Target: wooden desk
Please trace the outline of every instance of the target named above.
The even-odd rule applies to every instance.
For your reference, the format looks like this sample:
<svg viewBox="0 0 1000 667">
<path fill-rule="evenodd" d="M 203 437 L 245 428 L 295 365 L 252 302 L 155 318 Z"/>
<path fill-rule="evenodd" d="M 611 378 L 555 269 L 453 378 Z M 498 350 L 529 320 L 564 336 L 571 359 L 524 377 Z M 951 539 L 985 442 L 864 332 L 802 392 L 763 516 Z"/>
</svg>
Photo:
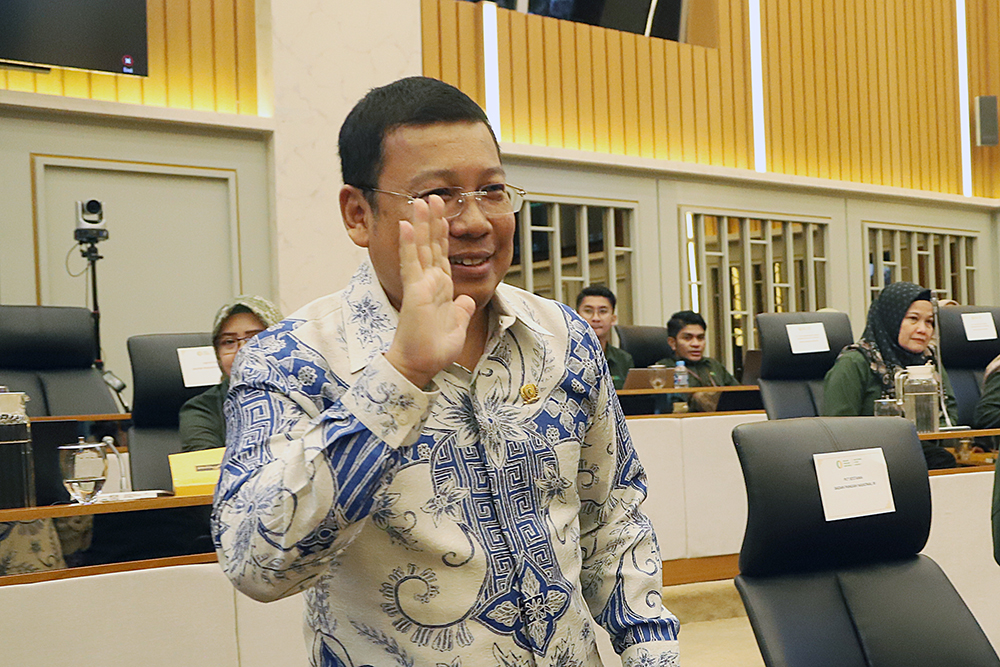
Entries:
<svg viewBox="0 0 1000 667">
<path fill-rule="evenodd" d="M 0 510 L 0 522 L 25 521 L 47 518 L 103 514 L 157 509 L 212 505 L 213 495 L 199 495 L 197 496 L 167 496 L 155 498 L 115 502 L 98 502 L 87 504 L 65 504 Z"/>
<path fill-rule="evenodd" d="M 1000 435 L 1000 428 L 994 428 L 990 429 L 970 429 L 953 431 L 918 433 L 919 439 L 923 441 L 932 440 L 944 440 L 959 439 L 996 436 Z"/>
<path fill-rule="evenodd" d="M 727 414 L 764 409 L 757 385 L 741 385 L 739 386 L 713 386 L 678 388 L 672 387 L 660 389 L 625 389 L 617 391 L 624 413 L 629 416 L 648 415 L 656 414 L 658 408 L 664 415 L 669 409 L 666 397 L 671 395 L 675 396 L 705 393 L 720 394 L 717 410 L 710 412 L 695 412 L 687 414 Z"/>
<path fill-rule="evenodd" d="M 131 413 L 115 413 L 111 414 L 87 415 L 69 415 L 41 416 L 28 418 L 30 423 L 60 422 L 64 421 L 81 422 L 127 421 L 131 419 Z"/>
<path fill-rule="evenodd" d="M 707 392 L 738 392 L 759 391 L 758 385 L 741 385 L 739 386 L 712 386 L 680 388 L 646 389 L 617 390 L 618 396 L 638 396 L 651 395 L 696 393 Z"/>
</svg>

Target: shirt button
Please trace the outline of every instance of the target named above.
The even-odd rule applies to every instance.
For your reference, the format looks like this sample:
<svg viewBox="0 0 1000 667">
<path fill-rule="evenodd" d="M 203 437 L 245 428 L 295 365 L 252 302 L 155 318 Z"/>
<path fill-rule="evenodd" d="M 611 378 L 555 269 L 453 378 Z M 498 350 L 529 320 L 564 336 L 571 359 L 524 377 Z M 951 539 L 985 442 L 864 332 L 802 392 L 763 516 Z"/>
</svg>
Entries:
<svg viewBox="0 0 1000 667">
<path fill-rule="evenodd" d="M 407 413 L 403 413 L 398 417 L 397 421 L 401 426 L 405 426 L 409 424 L 410 420 L 410 415 Z"/>
</svg>

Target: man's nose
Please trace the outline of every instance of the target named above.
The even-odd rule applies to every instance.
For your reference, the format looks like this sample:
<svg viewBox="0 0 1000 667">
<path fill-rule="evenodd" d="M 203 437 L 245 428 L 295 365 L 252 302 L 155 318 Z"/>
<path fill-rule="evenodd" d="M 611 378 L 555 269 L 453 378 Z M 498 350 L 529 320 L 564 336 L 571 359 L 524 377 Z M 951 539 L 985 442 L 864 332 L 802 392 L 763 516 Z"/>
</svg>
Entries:
<svg viewBox="0 0 1000 667">
<path fill-rule="evenodd" d="M 459 215 L 449 221 L 449 234 L 457 237 L 466 236 L 480 237 L 490 232 L 493 223 L 483 213 L 476 198 L 470 196 L 466 201 L 463 209 Z"/>
</svg>

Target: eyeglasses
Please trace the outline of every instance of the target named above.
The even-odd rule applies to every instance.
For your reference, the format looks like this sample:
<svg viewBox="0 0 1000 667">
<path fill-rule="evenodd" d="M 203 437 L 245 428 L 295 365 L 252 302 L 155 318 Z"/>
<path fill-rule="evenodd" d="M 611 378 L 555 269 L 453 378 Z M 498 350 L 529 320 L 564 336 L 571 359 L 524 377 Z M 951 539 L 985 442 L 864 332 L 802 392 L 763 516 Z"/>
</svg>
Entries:
<svg viewBox="0 0 1000 667">
<path fill-rule="evenodd" d="M 502 184 L 487 185 L 483 190 L 464 192 L 459 186 L 437 188 L 415 195 L 365 187 L 360 189 L 401 197 L 406 197 L 411 205 L 417 198 L 426 201 L 432 195 L 438 195 L 444 201 L 444 217 L 450 221 L 463 213 L 469 200 L 474 198 L 485 217 L 498 217 L 516 213 L 522 208 L 527 191 L 516 187 Z"/>
<path fill-rule="evenodd" d="M 263 330 L 260 330 L 249 333 L 243 337 L 231 336 L 227 336 L 216 341 L 215 345 L 218 350 L 223 353 L 232 353 L 238 350 L 248 341 Z"/>
</svg>

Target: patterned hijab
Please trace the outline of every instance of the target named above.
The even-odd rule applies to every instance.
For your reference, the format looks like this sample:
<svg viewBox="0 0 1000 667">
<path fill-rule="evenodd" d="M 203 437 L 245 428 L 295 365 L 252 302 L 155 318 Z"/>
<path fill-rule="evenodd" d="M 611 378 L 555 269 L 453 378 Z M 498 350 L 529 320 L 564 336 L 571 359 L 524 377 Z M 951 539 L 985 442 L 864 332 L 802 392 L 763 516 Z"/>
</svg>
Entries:
<svg viewBox="0 0 1000 667">
<path fill-rule="evenodd" d="M 218 311 L 214 319 L 212 334 L 212 341 L 216 340 L 225 322 L 231 315 L 241 312 L 248 312 L 253 314 L 261 321 L 265 328 L 272 326 L 282 319 L 282 315 L 275 305 L 262 297 L 250 295 L 240 295 L 224 305 Z"/>
<path fill-rule="evenodd" d="M 924 353 L 913 353 L 900 346 L 898 342 L 899 332 L 904 318 L 912 303 L 919 300 L 933 302 L 930 290 L 909 282 L 895 282 L 886 287 L 872 304 L 869 311 L 865 330 L 860 340 L 855 344 L 845 347 L 841 354 L 849 350 L 857 350 L 866 358 L 872 371 L 881 379 L 883 397 L 895 398 L 895 385 L 894 378 L 896 371 L 906 366 L 921 365 L 934 358 L 934 351 L 929 347 Z"/>
</svg>

